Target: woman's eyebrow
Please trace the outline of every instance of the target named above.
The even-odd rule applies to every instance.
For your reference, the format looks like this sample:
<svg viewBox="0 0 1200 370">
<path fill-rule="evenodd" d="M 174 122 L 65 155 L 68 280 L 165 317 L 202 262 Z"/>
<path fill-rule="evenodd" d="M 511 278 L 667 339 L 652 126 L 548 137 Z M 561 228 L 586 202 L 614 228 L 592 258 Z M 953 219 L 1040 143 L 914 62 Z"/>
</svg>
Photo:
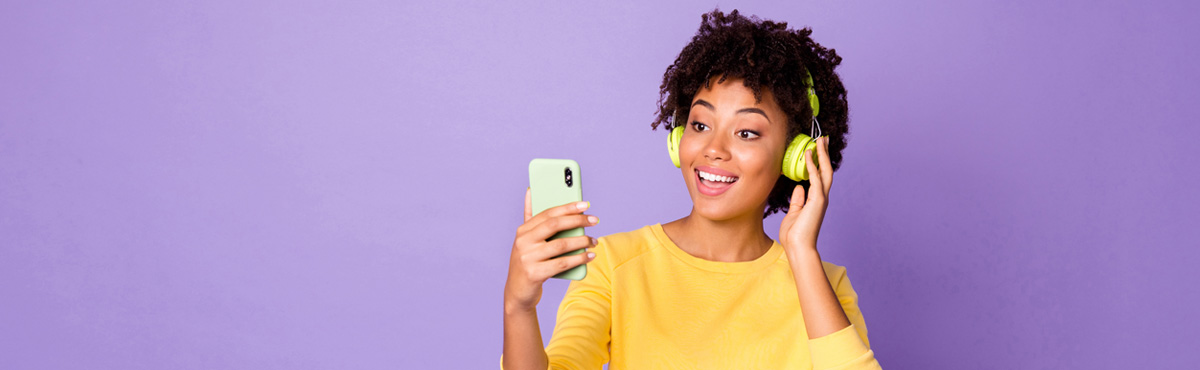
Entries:
<svg viewBox="0 0 1200 370">
<path fill-rule="evenodd" d="M 770 118 L 766 115 L 764 111 L 758 108 L 754 108 L 744 108 L 737 111 L 736 114 L 749 113 L 756 113 L 762 115 L 767 120 L 769 124 L 771 122 Z M 710 103 L 702 99 L 699 99 L 691 105 L 694 107 L 698 105 L 703 106 L 715 111 L 715 107 Z"/>
<path fill-rule="evenodd" d="M 756 113 L 761 115 L 765 118 L 766 118 L 769 124 L 772 121 L 767 116 L 763 110 L 756 108 L 744 108 L 737 111 L 737 114 L 746 113 Z"/>
</svg>

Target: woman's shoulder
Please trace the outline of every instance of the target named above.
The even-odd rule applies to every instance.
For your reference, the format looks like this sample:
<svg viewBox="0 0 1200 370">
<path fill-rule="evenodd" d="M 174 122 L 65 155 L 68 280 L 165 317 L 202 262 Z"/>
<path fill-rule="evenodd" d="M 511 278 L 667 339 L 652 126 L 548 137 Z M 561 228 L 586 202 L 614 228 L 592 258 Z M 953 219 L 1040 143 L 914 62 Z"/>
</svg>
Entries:
<svg viewBox="0 0 1200 370">
<path fill-rule="evenodd" d="M 857 296 L 850 282 L 846 267 L 826 261 L 821 261 L 828 280 L 839 297 L 850 296 Z"/>
<path fill-rule="evenodd" d="M 836 264 L 822 259 L 821 263 L 828 280 L 836 286 L 841 281 L 847 277 L 847 269 L 845 266 Z M 784 253 L 781 260 L 786 267 L 790 270 L 790 265 L 787 261 L 787 255 Z"/>
<path fill-rule="evenodd" d="M 647 225 L 637 229 L 607 235 L 597 238 L 598 244 L 593 248 L 599 260 L 602 256 L 614 267 L 661 246 L 655 231 L 656 225 Z"/>
<path fill-rule="evenodd" d="M 846 267 L 841 265 L 835 264 L 828 261 L 822 260 L 822 264 L 825 271 L 827 275 L 834 276 L 841 276 L 846 274 Z"/>
</svg>

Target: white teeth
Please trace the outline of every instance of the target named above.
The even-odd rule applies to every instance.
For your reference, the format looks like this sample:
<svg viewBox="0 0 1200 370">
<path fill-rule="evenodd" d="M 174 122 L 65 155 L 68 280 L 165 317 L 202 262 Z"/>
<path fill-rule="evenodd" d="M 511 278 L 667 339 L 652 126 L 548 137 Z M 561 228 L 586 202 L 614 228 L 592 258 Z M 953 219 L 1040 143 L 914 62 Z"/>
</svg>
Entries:
<svg viewBox="0 0 1200 370">
<path fill-rule="evenodd" d="M 701 178 L 709 181 L 726 182 L 731 183 L 736 181 L 737 177 L 730 177 L 717 175 L 698 170 L 699 174 Z"/>
</svg>

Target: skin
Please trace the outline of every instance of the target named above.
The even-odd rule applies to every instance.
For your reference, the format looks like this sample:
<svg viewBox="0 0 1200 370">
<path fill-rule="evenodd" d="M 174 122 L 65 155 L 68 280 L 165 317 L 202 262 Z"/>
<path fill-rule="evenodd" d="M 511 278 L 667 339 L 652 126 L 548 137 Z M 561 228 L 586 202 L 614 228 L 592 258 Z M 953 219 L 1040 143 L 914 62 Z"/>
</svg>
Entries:
<svg viewBox="0 0 1200 370">
<path fill-rule="evenodd" d="M 780 175 L 787 136 L 787 118 L 768 89 L 763 92 L 761 101 L 755 101 L 753 91 L 743 85 L 743 80 L 730 78 L 720 84 L 716 76 L 694 98 L 686 130 L 680 143 L 681 170 L 693 202 L 693 209 L 688 216 L 663 225 L 664 231 L 680 248 L 697 257 L 726 262 L 752 261 L 765 254 L 772 242 L 763 230 L 763 213 L 771 190 Z M 845 328 L 850 324 L 825 274 L 816 245 L 820 227 L 827 209 L 833 173 L 828 157 L 828 137 L 818 139 L 818 164 L 806 160 L 810 178 L 810 190 L 806 196 L 804 188 L 798 185 L 794 188 L 787 214 L 781 222 L 779 235 L 793 273 L 809 339 L 818 338 Z M 699 193 L 695 170 L 697 166 L 716 167 L 733 173 L 739 178 L 733 186 L 720 195 L 713 197 Z M 806 158 L 812 158 L 812 151 L 805 151 Z"/>
<path fill-rule="evenodd" d="M 720 84 L 715 76 L 707 87 L 696 94 L 679 148 L 680 166 L 693 206 L 688 216 L 663 225 L 664 231 L 682 249 L 695 256 L 713 261 L 732 262 L 753 260 L 764 254 L 774 243 L 762 228 L 762 216 L 769 194 L 780 174 L 786 139 L 786 117 L 769 91 L 764 91 L 762 102 L 756 102 L 753 91 L 743 86 L 741 79 L 728 79 Z M 739 179 L 722 194 L 714 197 L 700 193 L 696 170 L 697 166 L 708 166 L 734 173 Z"/>
<path fill-rule="evenodd" d="M 763 92 L 761 101 L 755 101 L 753 91 L 744 86 L 741 79 L 730 78 L 719 84 L 715 76 L 694 98 L 687 128 L 680 143 L 681 171 L 694 204 L 689 215 L 663 225 L 663 229 L 676 245 L 690 254 L 708 260 L 728 262 L 750 261 L 761 257 L 773 243 L 763 230 L 762 216 L 771 190 L 780 175 L 787 134 L 787 119 L 769 90 Z M 548 364 L 537 319 L 536 306 L 541 296 L 541 286 L 550 276 L 591 260 L 593 253 L 551 259 L 562 252 L 594 245 L 595 241 L 588 236 L 545 242 L 546 238 L 561 230 L 592 225 L 599 221 L 581 213 L 588 207 L 571 204 L 550 209 L 535 216 L 530 214 L 529 191 L 526 192 L 525 223 L 518 228 L 505 289 L 504 369 L 546 369 Z M 818 338 L 846 328 L 850 324 L 826 276 L 816 247 L 819 230 L 827 208 L 833 172 L 828 158 L 827 137 L 818 140 L 818 163 L 806 161 L 810 177 L 810 192 L 795 186 L 787 214 L 781 222 L 779 235 L 793 273 L 809 339 Z M 696 166 L 715 167 L 735 174 L 739 178 L 735 184 L 717 197 L 698 192 Z M 813 158 L 812 151 L 806 151 L 807 158 Z"/>
</svg>

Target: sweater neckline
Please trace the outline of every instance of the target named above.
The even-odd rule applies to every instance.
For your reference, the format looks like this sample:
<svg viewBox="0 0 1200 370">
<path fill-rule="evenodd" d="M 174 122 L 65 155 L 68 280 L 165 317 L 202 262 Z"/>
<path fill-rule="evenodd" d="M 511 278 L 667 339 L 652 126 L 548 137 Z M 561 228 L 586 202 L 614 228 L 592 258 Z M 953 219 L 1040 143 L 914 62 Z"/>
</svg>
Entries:
<svg viewBox="0 0 1200 370">
<path fill-rule="evenodd" d="M 692 255 L 678 247 L 663 230 L 661 223 L 651 225 L 650 229 L 662 245 L 673 255 L 688 264 L 704 270 L 722 273 L 748 273 L 761 270 L 769 266 L 782 256 L 783 248 L 778 242 L 773 240 L 773 244 L 766 253 L 753 261 L 733 262 L 724 262 L 707 260 Z"/>
</svg>

